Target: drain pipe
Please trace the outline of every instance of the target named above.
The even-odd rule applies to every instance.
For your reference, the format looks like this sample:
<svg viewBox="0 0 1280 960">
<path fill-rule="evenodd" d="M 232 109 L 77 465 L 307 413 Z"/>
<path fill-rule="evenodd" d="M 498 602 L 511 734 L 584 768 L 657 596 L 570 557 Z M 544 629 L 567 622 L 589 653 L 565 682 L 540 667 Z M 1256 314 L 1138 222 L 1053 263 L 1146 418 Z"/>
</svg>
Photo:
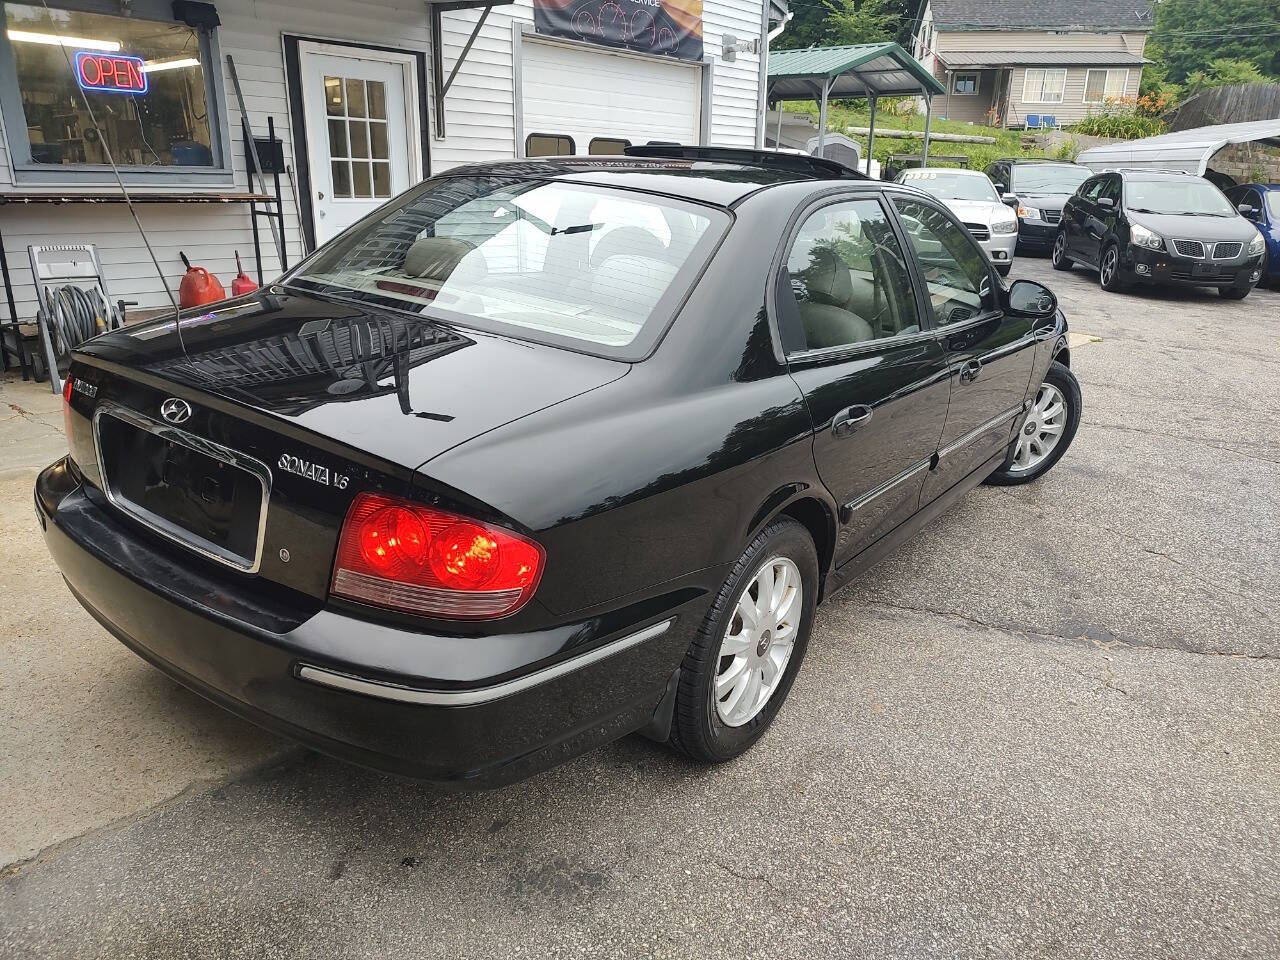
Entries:
<svg viewBox="0 0 1280 960">
<path fill-rule="evenodd" d="M 772 30 L 769 29 L 769 20 L 770 0 L 762 0 L 761 32 L 759 41 L 758 64 L 759 75 L 758 80 L 758 100 L 757 109 L 758 115 L 756 127 L 755 145 L 757 149 L 764 149 L 765 128 L 768 100 L 768 60 L 770 43 L 782 33 L 795 14 L 789 11 L 778 26 Z"/>
</svg>

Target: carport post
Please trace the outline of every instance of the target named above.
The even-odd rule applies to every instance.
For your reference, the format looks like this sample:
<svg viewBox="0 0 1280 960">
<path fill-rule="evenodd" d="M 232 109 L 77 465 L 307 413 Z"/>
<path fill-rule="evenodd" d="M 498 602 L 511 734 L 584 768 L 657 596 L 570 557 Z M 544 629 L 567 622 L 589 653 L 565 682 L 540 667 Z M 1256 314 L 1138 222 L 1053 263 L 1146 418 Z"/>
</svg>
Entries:
<svg viewBox="0 0 1280 960">
<path fill-rule="evenodd" d="M 781 150 L 782 115 L 781 100 L 778 100 L 776 104 L 777 115 L 778 113 L 775 136 L 775 149 Z"/>
<path fill-rule="evenodd" d="M 824 156 L 828 95 L 832 80 L 824 77 L 821 87 L 820 99 L 819 132 L 817 150 L 818 157 Z"/>
<path fill-rule="evenodd" d="M 871 166 L 874 141 L 877 104 L 877 96 L 873 95 L 869 95 L 870 113 L 866 170 L 867 177 L 871 177 Z"/>
<path fill-rule="evenodd" d="M 922 167 L 928 167 L 928 156 L 930 140 L 931 112 L 931 107 L 932 95 L 926 93 L 925 97 L 926 103 L 926 111 L 922 152 Z"/>
</svg>

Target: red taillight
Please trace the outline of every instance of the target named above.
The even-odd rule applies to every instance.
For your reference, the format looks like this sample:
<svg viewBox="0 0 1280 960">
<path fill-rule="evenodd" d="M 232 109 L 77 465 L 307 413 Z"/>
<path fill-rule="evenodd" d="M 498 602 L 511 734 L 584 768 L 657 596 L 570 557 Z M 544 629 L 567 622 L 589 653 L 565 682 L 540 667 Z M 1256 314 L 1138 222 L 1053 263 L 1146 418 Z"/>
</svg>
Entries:
<svg viewBox="0 0 1280 960">
<path fill-rule="evenodd" d="M 353 501 L 342 527 L 331 589 L 337 596 L 418 614 L 451 618 L 492 618 L 511 614 L 526 603 L 536 589 L 545 557 L 539 545 L 511 531 L 472 520 L 448 512 L 381 495 L 362 493 Z"/>
<path fill-rule="evenodd" d="M 63 399 L 64 429 L 69 444 L 72 438 L 72 415 L 71 400 L 73 385 L 73 379 L 68 375 L 64 381 L 62 393 Z"/>
</svg>

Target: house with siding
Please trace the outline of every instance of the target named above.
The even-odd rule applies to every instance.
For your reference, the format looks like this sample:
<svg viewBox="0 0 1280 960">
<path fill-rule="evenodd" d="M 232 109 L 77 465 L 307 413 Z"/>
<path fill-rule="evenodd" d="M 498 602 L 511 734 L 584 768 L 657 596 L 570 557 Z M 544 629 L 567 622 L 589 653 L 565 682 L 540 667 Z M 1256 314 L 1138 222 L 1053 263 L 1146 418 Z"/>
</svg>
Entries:
<svg viewBox="0 0 1280 960">
<path fill-rule="evenodd" d="M 1110 99 L 1137 96 L 1144 63 L 1144 46 L 1154 22 L 1149 0 L 1007 0 L 926 0 L 913 40 L 913 53 L 946 85 L 946 94 L 933 100 L 936 114 L 950 119 L 1014 128 L 1036 126 L 1047 116 L 1060 127 L 1074 123 Z"/>
<path fill-rule="evenodd" d="M 260 188 L 250 180 L 242 115 L 265 155 L 278 154 L 282 171 L 283 264 L 266 221 L 259 220 L 264 280 L 269 281 L 340 230 L 422 179 L 473 161 L 545 155 L 619 153 L 625 145 L 653 140 L 749 147 L 755 145 L 763 92 L 759 40 L 786 12 L 782 0 L 280 0 L 268 4 L 251 0 L 40 0 L 3 4 L 7 28 L 0 32 L 0 221 L 11 299 L 0 297 L 0 320 L 31 320 L 37 303 L 26 251 L 30 244 L 93 243 L 99 250 L 111 298 L 136 302 L 138 313 L 170 303 L 125 205 L 108 162 L 109 154 L 138 203 L 136 208 L 174 293 L 183 272 L 179 250 L 230 285 L 237 250 L 252 271 L 254 241 L 246 196 Z M 270 119 L 280 143 L 265 143 Z"/>
</svg>

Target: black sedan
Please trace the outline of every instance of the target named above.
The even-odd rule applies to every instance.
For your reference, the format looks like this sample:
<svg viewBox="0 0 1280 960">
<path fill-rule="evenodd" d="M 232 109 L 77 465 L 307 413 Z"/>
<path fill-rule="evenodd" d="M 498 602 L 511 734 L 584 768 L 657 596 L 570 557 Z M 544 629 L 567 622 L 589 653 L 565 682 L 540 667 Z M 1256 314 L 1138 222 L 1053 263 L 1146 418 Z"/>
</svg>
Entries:
<svg viewBox="0 0 1280 960">
<path fill-rule="evenodd" d="M 1133 284 L 1215 287 L 1224 299 L 1244 299 L 1261 278 L 1266 248 L 1263 237 L 1214 184 L 1202 178 L 1185 174 L 1136 170 L 1120 170 L 1100 174 L 1085 181 L 1065 206 L 1052 253 L 1053 267 L 1069 271 L 1077 261 L 1098 270 L 1100 286 L 1106 291 L 1119 291 Z"/>
<path fill-rule="evenodd" d="M 959 222 L 922 191 L 863 179 L 826 161 L 742 151 L 653 147 L 632 156 L 493 163 L 458 169 L 423 183 L 346 231 L 267 290 L 196 313 L 127 328 L 90 341 L 75 356 L 64 396 L 70 453 L 39 476 L 34 499 L 48 545 L 75 597 L 118 639 L 166 673 L 238 714 L 336 756 L 399 774 L 477 786 L 509 782 L 636 730 L 707 762 L 744 752 L 772 722 L 802 664 L 816 605 L 980 482 L 1025 483 L 1045 473 L 1065 452 L 1079 424 L 1081 395 L 1069 368 L 1065 321 L 1048 289 L 1025 280 L 1006 287 Z"/>
</svg>

